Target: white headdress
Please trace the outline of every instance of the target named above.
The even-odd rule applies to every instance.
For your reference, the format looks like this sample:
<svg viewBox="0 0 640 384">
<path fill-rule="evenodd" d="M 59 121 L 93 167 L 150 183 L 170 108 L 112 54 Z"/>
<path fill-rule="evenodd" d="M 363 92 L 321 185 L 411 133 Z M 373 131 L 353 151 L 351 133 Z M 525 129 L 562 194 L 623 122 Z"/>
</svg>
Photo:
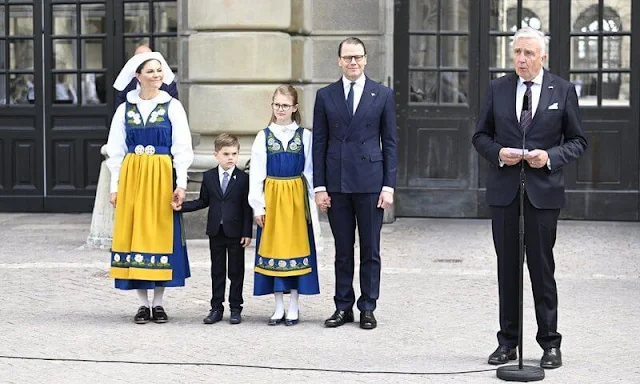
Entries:
<svg viewBox="0 0 640 384">
<path fill-rule="evenodd" d="M 161 63 L 164 76 L 162 81 L 167 85 L 172 83 L 176 77 L 160 52 L 146 52 L 144 53 L 136 54 L 128 60 L 118 75 L 113 85 L 116 90 L 120 91 L 124 90 L 135 76 L 136 74 L 136 69 L 143 63 L 148 60 L 153 59 L 157 60 Z"/>
</svg>

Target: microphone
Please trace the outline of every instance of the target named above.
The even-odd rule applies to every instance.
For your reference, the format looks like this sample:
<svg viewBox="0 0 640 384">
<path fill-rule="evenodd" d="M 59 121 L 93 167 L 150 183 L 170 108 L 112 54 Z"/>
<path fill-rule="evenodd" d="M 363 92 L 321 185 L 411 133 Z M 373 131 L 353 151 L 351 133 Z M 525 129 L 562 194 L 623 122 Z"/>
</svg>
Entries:
<svg viewBox="0 0 640 384">
<path fill-rule="evenodd" d="M 524 164 L 524 156 L 526 148 L 525 143 L 525 138 L 526 132 L 523 131 L 522 144 L 522 148 L 521 157 L 522 155 L 521 166 L 520 175 L 521 189 L 524 190 L 525 177 Z M 525 111 L 529 111 L 529 98 L 526 92 L 523 98 L 522 111 L 521 113 Z M 521 118 L 522 120 L 522 116 L 521 114 Z"/>
</svg>

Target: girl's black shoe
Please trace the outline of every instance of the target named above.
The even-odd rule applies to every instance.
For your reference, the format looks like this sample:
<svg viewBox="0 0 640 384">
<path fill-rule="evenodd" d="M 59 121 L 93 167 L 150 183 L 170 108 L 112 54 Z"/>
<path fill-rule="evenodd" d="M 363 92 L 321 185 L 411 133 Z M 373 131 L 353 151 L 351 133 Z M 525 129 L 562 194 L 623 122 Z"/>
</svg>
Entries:
<svg viewBox="0 0 640 384">
<path fill-rule="evenodd" d="M 137 324 L 144 324 L 150 321 L 151 317 L 151 315 L 150 308 L 145 306 L 140 306 L 134 318 L 134 322 Z"/>
<path fill-rule="evenodd" d="M 268 325 L 272 326 L 280 324 L 284 321 L 285 321 L 285 315 L 283 314 L 282 318 L 278 319 L 274 319 L 270 318 L 268 324 Z"/>
<path fill-rule="evenodd" d="M 157 307 L 153 307 L 152 311 L 153 313 L 153 321 L 156 323 L 165 323 L 168 321 L 168 317 L 162 306 L 155 306 Z"/>
</svg>

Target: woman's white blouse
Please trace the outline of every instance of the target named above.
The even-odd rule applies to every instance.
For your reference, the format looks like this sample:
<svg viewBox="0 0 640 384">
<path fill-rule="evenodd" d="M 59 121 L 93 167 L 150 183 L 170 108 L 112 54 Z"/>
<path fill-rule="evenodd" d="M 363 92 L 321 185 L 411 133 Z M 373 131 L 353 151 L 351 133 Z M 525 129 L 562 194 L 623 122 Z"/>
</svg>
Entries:
<svg viewBox="0 0 640 384">
<path fill-rule="evenodd" d="M 265 214 L 264 182 L 267 175 L 267 167 L 266 140 L 264 130 L 260 130 L 257 134 L 251 150 L 250 174 L 249 203 L 254 212 L 254 216 L 260 216 Z M 314 198 L 313 185 L 312 141 L 312 133 L 308 130 L 304 128 L 302 140 L 304 147 L 304 152 L 305 162 L 303 174 L 307 180 L 309 197 Z M 274 123 L 269 124 L 269 128 L 275 136 L 287 149 L 289 141 L 294 137 L 298 125 L 294 122 L 292 124 L 285 126 L 278 125 Z"/>
<path fill-rule="evenodd" d="M 172 140 L 171 153 L 173 157 L 173 166 L 176 171 L 176 186 L 186 189 L 187 185 L 187 171 L 193 161 L 194 156 L 191 135 L 185 110 L 179 100 L 175 99 L 168 106 L 168 116 L 172 126 Z M 126 143 L 125 122 L 125 115 L 126 103 L 122 103 L 117 109 L 112 120 L 107 145 L 108 158 L 106 162 L 111 174 L 110 192 L 117 192 L 121 164 L 128 151 Z M 127 95 L 127 101 L 136 104 L 145 124 L 151 113 L 157 105 L 170 101 L 172 97 L 164 91 L 160 91 L 159 95 L 149 100 L 139 99 L 139 90 L 132 90 Z"/>
</svg>

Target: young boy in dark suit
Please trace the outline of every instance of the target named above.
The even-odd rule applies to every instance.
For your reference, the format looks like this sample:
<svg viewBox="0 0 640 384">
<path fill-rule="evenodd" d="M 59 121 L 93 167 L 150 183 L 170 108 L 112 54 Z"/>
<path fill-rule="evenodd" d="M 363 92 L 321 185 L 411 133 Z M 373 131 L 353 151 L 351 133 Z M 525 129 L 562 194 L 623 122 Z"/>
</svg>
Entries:
<svg viewBox="0 0 640 384">
<path fill-rule="evenodd" d="M 212 324 L 222 320 L 224 309 L 225 274 L 227 267 L 227 253 L 228 255 L 228 276 L 230 280 L 229 302 L 230 310 L 230 324 L 237 324 L 241 323 L 241 314 L 243 301 L 242 294 L 244 275 L 244 258 L 245 248 L 251 243 L 252 227 L 252 210 L 248 203 L 249 176 L 236 167 L 239 153 L 239 143 L 237 137 L 222 132 L 214 142 L 215 149 L 214 156 L 220 165 L 203 173 L 203 177 L 199 199 L 183 202 L 181 206 L 176 203 L 172 203 L 174 210 L 189 212 L 209 207 L 206 232 L 210 241 L 212 290 L 211 309 L 209 315 L 202 321 L 206 324 Z"/>
</svg>

